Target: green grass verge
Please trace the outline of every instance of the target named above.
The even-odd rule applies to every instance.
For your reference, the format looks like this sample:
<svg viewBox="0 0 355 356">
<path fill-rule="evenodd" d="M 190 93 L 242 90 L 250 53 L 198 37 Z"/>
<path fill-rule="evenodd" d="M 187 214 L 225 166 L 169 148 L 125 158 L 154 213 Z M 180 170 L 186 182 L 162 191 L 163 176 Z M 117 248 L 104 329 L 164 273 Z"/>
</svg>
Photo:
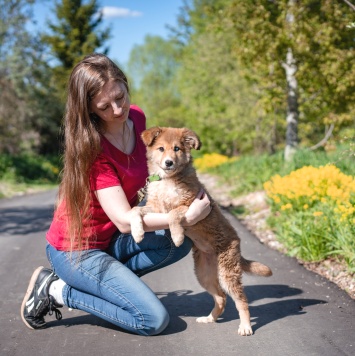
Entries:
<svg viewBox="0 0 355 356">
<path fill-rule="evenodd" d="M 296 154 L 291 162 L 286 163 L 283 158 L 283 152 L 279 152 L 273 155 L 263 154 L 255 156 L 243 156 L 234 161 L 225 163 L 213 168 L 207 169 L 206 172 L 216 175 L 220 178 L 220 184 L 227 184 L 233 188 L 232 192 L 233 196 L 239 196 L 251 192 L 263 189 L 263 184 L 276 174 L 283 176 L 304 166 L 310 165 L 316 167 L 323 166 L 330 163 L 335 165 L 344 173 L 350 175 L 355 176 L 355 160 L 354 153 L 349 151 L 349 147 L 341 146 L 336 150 L 329 153 L 322 151 L 315 152 L 307 150 L 299 150 Z"/>
<path fill-rule="evenodd" d="M 0 157 L 0 198 L 9 197 L 20 194 L 33 192 L 53 188 L 58 184 L 58 178 L 61 167 L 59 157 L 48 157 L 29 154 L 11 155 L 2 154 Z"/>
</svg>

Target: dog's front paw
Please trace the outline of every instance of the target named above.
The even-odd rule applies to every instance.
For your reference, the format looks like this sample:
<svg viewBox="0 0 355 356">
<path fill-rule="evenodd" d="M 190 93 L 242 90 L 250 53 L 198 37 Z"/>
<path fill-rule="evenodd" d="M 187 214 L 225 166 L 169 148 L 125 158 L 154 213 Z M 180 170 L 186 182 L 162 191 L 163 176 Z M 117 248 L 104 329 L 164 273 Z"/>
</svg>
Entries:
<svg viewBox="0 0 355 356">
<path fill-rule="evenodd" d="M 179 247 L 184 241 L 185 236 L 184 233 L 185 231 L 183 225 L 182 227 L 182 222 L 183 220 L 188 207 L 184 206 L 180 206 L 179 208 L 174 209 L 169 212 L 169 227 L 171 234 L 172 239 L 176 247 Z"/>
<path fill-rule="evenodd" d="M 201 323 L 210 323 L 215 322 L 214 317 L 213 319 L 212 315 L 211 315 L 204 317 L 200 317 L 196 319 L 196 322 Z"/>
<path fill-rule="evenodd" d="M 249 336 L 253 334 L 252 328 L 250 324 L 248 325 L 243 325 L 241 323 L 238 329 L 238 334 L 242 336 Z"/>
<path fill-rule="evenodd" d="M 172 239 L 176 247 L 177 247 L 181 246 L 184 241 L 185 236 L 183 235 L 175 236 L 177 235 L 172 235 Z"/>
<path fill-rule="evenodd" d="M 184 229 L 182 226 L 178 225 L 170 225 L 170 230 L 172 239 L 176 247 L 179 247 L 184 241 L 185 237 L 184 233 Z"/>
<path fill-rule="evenodd" d="M 131 233 L 136 243 L 140 243 L 143 239 L 144 237 L 144 233 L 143 226 L 139 224 L 133 224 L 135 225 L 131 225 Z"/>
<path fill-rule="evenodd" d="M 143 222 L 142 217 L 144 213 L 142 208 L 138 207 L 134 207 L 132 210 L 131 217 L 131 234 L 136 243 L 140 243 L 143 240 L 144 236 Z"/>
</svg>

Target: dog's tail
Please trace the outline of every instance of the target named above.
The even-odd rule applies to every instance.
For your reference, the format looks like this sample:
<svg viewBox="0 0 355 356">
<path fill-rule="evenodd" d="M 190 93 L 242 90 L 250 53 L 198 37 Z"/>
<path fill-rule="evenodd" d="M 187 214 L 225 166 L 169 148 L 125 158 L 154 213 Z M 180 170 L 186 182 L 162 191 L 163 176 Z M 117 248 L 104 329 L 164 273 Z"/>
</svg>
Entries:
<svg viewBox="0 0 355 356">
<path fill-rule="evenodd" d="M 266 277 L 273 275 L 271 269 L 267 266 L 261 263 L 253 261 L 248 260 L 241 257 L 241 263 L 242 269 L 244 272 L 253 274 Z"/>
</svg>

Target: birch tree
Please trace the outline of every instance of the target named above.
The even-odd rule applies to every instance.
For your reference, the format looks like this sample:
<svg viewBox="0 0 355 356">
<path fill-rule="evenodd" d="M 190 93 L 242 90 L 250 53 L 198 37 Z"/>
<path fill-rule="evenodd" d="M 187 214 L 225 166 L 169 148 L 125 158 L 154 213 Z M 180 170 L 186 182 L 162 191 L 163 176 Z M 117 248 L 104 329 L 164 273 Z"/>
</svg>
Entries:
<svg viewBox="0 0 355 356">
<path fill-rule="evenodd" d="M 298 136 L 304 140 L 303 144 L 322 136 L 326 127 L 333 124 L 336 130 L 340 130 L 342 126 L 350 124 L 352 115 L 354 113 L 355 83 L 353 79 L 355 74 L 355 51 L 354 47 L 355 29 L 354 23 L 355 15 L 351 8 L 343 2 L 336 2 L 329 0 L 319 1 L 307 0 L 303 1 L 289 0 L 278 1 L 256 0 L 234 0 L 227 3 L 223 10 L 223 15 L 234 24 L 235 43 L 234 47 L 237 55 L 253 74 L 252 79 L 261 84 L 266 110 L 274 109 L 276 104 L 279 110 L 285 110 L 285 127 L 286 131 L 285 158 L 289 158 L 298 145 Z"/>
<path fill-rule="evenodd" d="M 298 85 L 296 77 L 297 69 L 297 63 L 291 47 L 288 47 L 286 55 L 286 59 L 282 64 L 285 71 L 287 86 L 287 105 L 286 128 L 286 141 L 284 153 L 284 157 L 286 161 L 290 161 L 294 154 L 298 145 L 298 119 L 299 115 L 298 108 Z M 296 4 L 296 0 L 289 0 L 286 18 L 286 29 L 288 29 L 288 35 L 291 42 L 293 39 L 293 30 L 295 23 L 294 8 Z"/>
</svg>

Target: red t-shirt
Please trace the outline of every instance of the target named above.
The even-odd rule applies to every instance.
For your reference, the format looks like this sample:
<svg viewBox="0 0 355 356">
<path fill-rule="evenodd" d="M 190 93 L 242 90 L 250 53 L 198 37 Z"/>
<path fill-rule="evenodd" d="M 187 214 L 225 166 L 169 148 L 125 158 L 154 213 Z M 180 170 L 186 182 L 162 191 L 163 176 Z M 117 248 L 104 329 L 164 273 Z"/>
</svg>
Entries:
<svg viewBox="0 0 355 356">
<path fill-rule="evenodd" d="M 142 141 L 140 136 L 146 127 L 146 119 L 144 113 L 139 107 L 131 105 L 129 114 L 129 118 L 133 120 L 136 138 L 136 145 L 132 153 L 128 155 L 119 150 L 114 146 L 103 136 L 101 140 L 102 151 L 95 160 L 91 170 L 90 177 L 91 201 L 90 205 L 91 221 L 84 222 L 84 231 L 90 231 L 88 249 L 99 249 L 103 250 L 107 248 L 110 242 L 112 235 L 117 231 L 117 227 L 111 222 L 99 203 L 94 192 L 97 190 L 115 186 L 122 186 L 124 191 L 131 206 L 134 206 L 137 200 L 137 191 L 145 185 L 148 174 L 146 159 L 146 148 Z M 47 241 L 58 250 L 70 251 L 70 241 L 66 235 L 66 218 L 64 212 L 64 203 L 61 203 L 58 207 L 54 214 L 54 218 L 47 234 Z M 77 249 L 77 245 L 73 245 L 73 250 Z"/>
</svg>

